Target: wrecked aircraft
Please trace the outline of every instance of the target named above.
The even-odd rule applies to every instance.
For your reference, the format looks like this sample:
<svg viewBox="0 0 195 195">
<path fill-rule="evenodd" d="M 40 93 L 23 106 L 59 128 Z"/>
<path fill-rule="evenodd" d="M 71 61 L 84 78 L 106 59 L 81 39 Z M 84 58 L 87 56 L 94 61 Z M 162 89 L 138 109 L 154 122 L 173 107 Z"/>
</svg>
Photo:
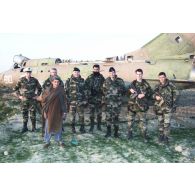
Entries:
<svg viewBox="0 0 195 195">
<path fill-rule="evenodd" d="M 134 78 L 134 71 L 138 68 L 142 68 L 144 72 L 144 78 L 152 85 L 156 84 L 157 80 L 157 76 L 160 71 L 166 72 L 169 79 L 176 84 L 179 89 L 195 88 L 195 33 L 162 33 L 146 44 L 142 48 L 135 51 L 124 54 L 124 58 L 122 60 L 117 57 L 110 57 L 103 61 L 98 61 L 101 67 L 101 72 L 106 78 L 108 74 L 108 70 L 112 65 L 116 70 L 118 76 L 124 79 L 126 83 L 131 82 Z M 85 78 L 91 73 L 92 67 L 95 62 L 89 62 L 83 66 L 83 63 L 64 62 L 59 58 L 30 59 L 21 55 L 16 55 L 13 60 L 14 62 L 13 68 L 0 74 L 0 86 L 14 86 L 18 80 L 23 74 L 23 69 L 26 67 L 31 67 L 33 70 L 32 75 L 38 79 L 42 83 L 49 76 L 49 72 L 50 68 L 55 67 L 58 71 L 59 76 L 65 81 L 71 74 L 74 67 L 77 66 L 81 71 L 82 76 Z"/>
</svg>

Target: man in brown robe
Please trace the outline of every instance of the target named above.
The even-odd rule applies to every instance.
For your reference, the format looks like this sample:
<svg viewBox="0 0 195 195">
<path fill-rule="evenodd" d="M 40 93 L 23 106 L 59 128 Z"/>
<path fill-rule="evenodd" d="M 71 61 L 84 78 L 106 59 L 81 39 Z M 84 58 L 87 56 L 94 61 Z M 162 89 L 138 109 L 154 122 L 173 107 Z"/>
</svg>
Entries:
<svg viewBox="0 0 195 195">
<path fill-rule="evenodd" d="M 53 133 L 55 136 L 55 140 L 60 144 L 58 145 L 64 146 L 64 144 L 61 140 L 62 130 L 63 117 L 64 119 L 66 115 L 66 113 L 65 96 L 63 87 L 60 86 L 60 81 L 58 77 L 54 77 L 51 82 L 52 84 L 50 88 L 43 93 L 41 98 L 38 99 L 41 100 L 43 106 L 42 111 L 43 116 L 45 120 L 45 132 L 44 139 L 46 143 L 44 146 L 46 149 L 50 144 L 50 140 Z"/>
</svg>

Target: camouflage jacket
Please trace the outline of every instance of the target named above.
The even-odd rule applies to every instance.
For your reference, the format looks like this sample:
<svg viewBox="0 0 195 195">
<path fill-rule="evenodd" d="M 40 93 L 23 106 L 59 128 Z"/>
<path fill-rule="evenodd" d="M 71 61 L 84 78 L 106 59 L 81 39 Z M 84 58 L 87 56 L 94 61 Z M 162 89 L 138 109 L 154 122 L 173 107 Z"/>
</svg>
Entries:
<svg viewBox="0 0 195 195">
<path fill-rule="evenodd" d="M 49 78 L 45 80 L 42 86 L 43 90 L 49 89 L 51 86 L 51 75 Z M 60 77 L 58 76 L 60 80 L 60 87 L 61 85 L 64 89 L 64 84 Z"/>
<path fill-rule="evenodd" d="M 134 80 L 130 85 L 128 89 L 129 96 L 128 105 L 128 109 L 134 112 L 144 112 L 148 110 L 149 108 L 149 99 L 152 95 L 153 93 L 151 88 L 148 82 L 144 79 L 142 79 L 142 82 L 138 82 L 137 80 Z M 145 96 L 143 98 L 139 99 L 138 96 L 140 94 L 144 94 Z M 134 89 L 135 91 L 136 92 L 132 94 L 130 91 L 130 89 Z"/>
<path fill-rule="evenodd" d="M 24 77 L 20 78 L 20 79 L 16 85 L 14 89 L 15 90 L 17 95 L 19 96 L 23 96 L 28 99 L 30 99 L 36 96 L 39 96 L 41 94 L 42 90 L 41 86 L 37 79 L 33 77 L 30 77 L 30 80 L 26 79 L 26 77 Z"/>
<path fill-rule="evenodd" d="M 71 77 L 70 79 L 69 77 L 65 83 L 65 92 L 68 103 L 74 104 L 75 102 L 75 104 L 82 103 L 84 101 L 86 101 L 86 97 L 85 84 L 84 79 L 80 77 L 76 78 L 72 76 Z"/>
<path fill-rule="evenodd" d="M 154 105 L 156 110 L 157 108 L 157 111 L 160 107 L 166 109 L 171 109 L 176 107 L 176 101 L 179 94 L 177 89 L 176 86 L 167 79 L 166 83 L 163 86 L 159 81 L 159 84 L 155 86 L 153 97 L 153 99 L 155 99 L 155 103 Z M 155 96 L 160 96 L 161 98 L 161 100 L 157 101 L 155 98 L 157 97 Z"/>
<path fill-rule="evenodd" d="M 125 93 L 125 86 L 124 81 L 120 78 L 118 78 L 117 75 L 113 81 L 109 76 L 106 80 L 105 79 L 103 86 L 104 100 L 107 106 L 107 104 L 117 105 L 121 105 L 122 103 L 122 97 Z"/>
<path fill-rule="evenodd" d="M 103 94 L 103 84 L 105 80 L 102 74 L 96 75 L 92 74 L 89 76 L 88 77 L 85 82 L 85 86 L 86 90 L 89 103 L 101 102 Z"/>
</svg>

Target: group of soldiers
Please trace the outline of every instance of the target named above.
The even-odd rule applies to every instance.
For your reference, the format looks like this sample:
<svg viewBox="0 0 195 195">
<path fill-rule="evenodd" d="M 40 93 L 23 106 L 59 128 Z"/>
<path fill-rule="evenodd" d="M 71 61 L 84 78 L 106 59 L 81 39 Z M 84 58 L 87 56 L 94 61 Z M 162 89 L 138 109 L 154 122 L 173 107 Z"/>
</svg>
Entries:
<svg viewBox="0 0 195 195">
<path fill-rule="evenodd" d="M 116 71 L 113 67 L 109 68 L 108 76 L 106 80 L 100 72 L 100 66 L 95 63 L 92 74 L 88 76 L 86 80 L 81 77 L 79 69 L 75 67 L 70 78 L 67 79 L 65 83 L 60 79 L 60 86 L 64 88 L 67 108 L 70 116 L 72 132 L 76 133 L 75 124 L 76 126 L 76 114 L 78 114 L 80 127 L 79 131 L 82 133 L 86 132 L 85 126 L 84 113 L 86 106 L 88 106 L 90 111 L 90 127 L 89 132 L 93 134 L 95 123 L 95 117 L 97 122 L 97 129 L 101 131 L 102 117 L 102 109 L 105 105 L 106 117 L 106 124 L 107 130 L 105 136 L 107 138 L 112 136 L 112 126 L 114 130 L 114 137 L 119 138 L 119 114 L 120 114 L 124 96 L 128 95 L 128 107 L 127 105 L 128 112 L 127 116 L 128 124 L 128 128 L 127 137 L 129 140 L 133 139 L 133 128 L 136 116 L 138 116 L 141 133 L 145 142 L 148 140 L 146 120 L 146 115 L 149 108 L 149 103 L 152 99 L 154 102 L 154 111 L 158 117 L 159 129 L 159 142 L 169 143 L 170 123 L 172 112 L 175 111 L 176 106 L 175 104 L 178 93 L 176 87 L 167 78 L 165 72 L 160 72 L 158 76 L 159 78 L 159 83 L 153 90 L 145 79 L 143 79 L 143 70 L 138 68 L 135 72 L 136 79 L 126 88 L 123 80 L 117 76 Z M 32 131 L 35 131 L 36 127 L 36 98 L 41 95 L 42 91 L 51 88 L 51 81 L 52 77 L 57 76 L 57 69 L 53 68 L 51 69 L 49 78 L 44 82 L 42 88 L 37 79 L 31 76 L 32 71 L 30 67 L 24 69 L 25 75 L 18 82 L 15 88 L 16 93 L 21 101 L 22 112 L 23 116 L 23 126 L 22 133 L 28 131 L 27 125 L 28 121 L 28 114 L 30 111 L 30 117 L 32 124 Z"/>
</svg>

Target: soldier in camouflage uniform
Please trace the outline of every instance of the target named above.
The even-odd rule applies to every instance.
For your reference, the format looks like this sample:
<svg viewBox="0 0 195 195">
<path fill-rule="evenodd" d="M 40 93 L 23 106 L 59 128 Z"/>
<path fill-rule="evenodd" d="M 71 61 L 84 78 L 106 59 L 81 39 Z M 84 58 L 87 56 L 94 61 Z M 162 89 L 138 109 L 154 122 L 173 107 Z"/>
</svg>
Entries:
<svg viewBox="0 0 195 195">
<path fill-rule="evenodd" d="M 128 136 L 127 136 L 129 140 L 133 138 L 132 132 L 135 119 L 136 115 L 139 119 L 139 123 L 142 135 L 144 139 L 144 141 L 147 141 L 147 136 L 146 117 L 146 113 L 149 108 L 148 101 L 148 100 L 152 94 L 152 90 L 150 86 L 146 80 L 142 79 L 143 75 L 143 70 L 141 69 L 137 69 L 135 72 L 136 76 L 136 80 L 135 80 L 130 84 L 128 92 L 129 93 L 128 108 L 128 113 L 127 117 L 128 123 Z"/>
<path fill-rule="evenodd" d="M 30 116 L 32 124 L 32 131 L 35 131 L 36 127 L 36 106 L 37 102 L 36 98 L 41 94 L 42 89 L 37 79 L 31 76 L 32 71 L 30 67 L 24 69 L 25 75 L 25 76 L 21 78 L 18 82 L 15 87 L 15 90 L 17 95 L 21 101 L 22 112 L 23 116 L 23 126 L 22 133 L 28 131 L 27 125 L 29 116 L 28 115 L 29 110 L 30 112 Z"/>
<path fill-rule="evenodd" d="M 119 116 L 121 109 L 122 101 L 121 97 L 125 94 L 125 86 L 124 81 L 120 78 L 117 77 L 115 69 L 112 66 L 109 70 L 109 76 L 105 81 L 103 85 L 103 90 L 105 101 L 104 99 L 106 106 L 106 116 L 107 132 L 105 136 L 107 138 L 111 136 L 111 126 L 114 125 L 114 137 L 117 138 L 119 137 L 118 131 L 119 129 Z"/>
<path fill-rule="evenodd" d="M 97 64 L 96 63 L 93 67 L 93 73 L 89 76 L 88 77 L 85 82 L 85 86 L 87 91 L 88 100 L 90 112 L 90 122 L 91 120 L 90 132 L 93 132 L 94 126 L 95 111 L 97 114 L 97 129 L 100 130 L 101 130 L 102 111 L 102 104 L 103 88 L 104 78 L 102 74 L 100 74 L 100 66 Z"/>
<path fill-rule="evenodd" d="M 172 112 L 174 112 L 176 108 L 176 100 L 178 95 L 178 91 L 173 83 L 170 82 L 167 78 L 165 73 L 164 72 L 160 72 L 158 76 L 159 76 L 159 84 L 155 86 L 153 97 L 155 100 L 154 106 L 154 110 L 158 118 L 159 126 L 159 141 L 162 142 L 168 143 L 169 139 L 170 129 L 170 123 Z"/>
<path fill-rule="evenodd" d="M 84 107 L 86 103 L 86 94 L 85 89 L 84 80 L 80 75 L 80 71 L 78 68 L 74 68 L 71 78 L 68 78 L 65 84 L 65 91 L 69 109 L 69 111 L 71 115 L 71 120 L 72 132 L 75 133 L 76 133 L 75 126 L 76 113 L 78 113 L 79 117 L 80 125 L 80 131 L 81 133 L 85 133 L 84 122 Z"/>
<path fill-rule="evenodd" d="M 52 84 L 51 83 L 52 78 L 57 76 L 59 78 L 60 82 L 60 86 L 64 87 L 64 84 L 60 77 L 57 75 L 57 69 L 55 68 L 51 68 L 50 71 L 50 77 L 44 81 L 43 85 L 42 86 L 43 90 L 45 90 L 51 87 Z"/>
</svg>

